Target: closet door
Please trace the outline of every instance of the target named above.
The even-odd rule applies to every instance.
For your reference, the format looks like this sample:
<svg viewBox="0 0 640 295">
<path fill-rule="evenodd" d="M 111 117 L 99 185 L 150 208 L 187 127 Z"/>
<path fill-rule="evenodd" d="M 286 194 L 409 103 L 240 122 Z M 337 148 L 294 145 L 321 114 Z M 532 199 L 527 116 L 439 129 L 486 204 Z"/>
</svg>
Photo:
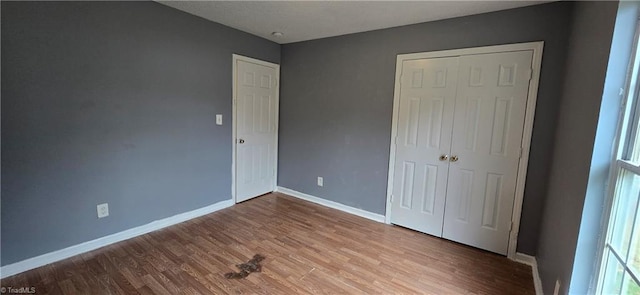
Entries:
<svg viewBox="0 0 640 295">
<path fill-rule="evenodd" d="M 461 56 L 459 63 L 459 75 L 455 107 L 447 194 L 443 233 L 444 238 L 505 255 L 507 251 L 520 154 L 527 97 L 531 72 L 532 50 L 512 52 Z"/>
<path fill-rule="evenodd" d="M 447 157 L 450 149 L 457 78 L 458 57 L 412 60 L 403 62 L 402 68 L 399 110 L 396 144 L 396 153 L 391 208 L 391 222 L 395 224 L 441 237 L 449 161 Z"/>
</svg>

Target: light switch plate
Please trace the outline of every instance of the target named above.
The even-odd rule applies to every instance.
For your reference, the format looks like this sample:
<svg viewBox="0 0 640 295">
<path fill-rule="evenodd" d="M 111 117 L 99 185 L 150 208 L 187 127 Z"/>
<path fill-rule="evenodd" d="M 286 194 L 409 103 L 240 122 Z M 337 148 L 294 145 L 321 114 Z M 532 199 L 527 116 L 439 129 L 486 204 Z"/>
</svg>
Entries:
<svg viewBox="0 0 640 295">
<path fill-rule="evenodd" d="M 222 125 L 222 114 L 217 114 L 216 117 L 216 125 Z"/>
</svg>

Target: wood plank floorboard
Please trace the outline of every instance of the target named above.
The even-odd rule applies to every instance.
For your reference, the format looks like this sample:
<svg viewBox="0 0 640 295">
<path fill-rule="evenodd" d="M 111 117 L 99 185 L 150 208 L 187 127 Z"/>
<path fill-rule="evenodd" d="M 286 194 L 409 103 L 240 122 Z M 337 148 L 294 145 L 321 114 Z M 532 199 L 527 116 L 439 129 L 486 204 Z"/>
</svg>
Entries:
<svg viewBox="0 0 640 295">
<path fill-rule="evenodd" d="M 32 270 L 1 280 L 0 285 L 6 287 L 35 287 L 37 294 L 284 294 L 535 294 L 530 267 L 509 260 L 505 257 L 399 227 L 376 222 L 277 193 L 271 193 L 214 213 Z M 266 256 L 261 273 L 254 273 L 245 279 L 231 280 L 225 278 L 224 273 L 238 270 L 233 265 L 248 261 L 256 252 Z"/>
</svg>

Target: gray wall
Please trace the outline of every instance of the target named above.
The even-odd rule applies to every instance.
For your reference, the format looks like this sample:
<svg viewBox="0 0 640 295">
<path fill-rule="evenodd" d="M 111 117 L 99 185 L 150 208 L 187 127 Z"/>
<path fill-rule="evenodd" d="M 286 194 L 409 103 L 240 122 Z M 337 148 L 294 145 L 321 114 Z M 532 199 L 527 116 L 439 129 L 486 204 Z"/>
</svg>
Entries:
<svg viewBox="0 0 640 295">
<path fill-rule="evenodd" d="M 285 187 L 372 212 L 384 214 L 386 195 L 396 54 L 545 40 L 543 61 L 528 173 L 519 238 L 518 251 L 530 254 L 535 254 L 553 144 L 557 110 L 561 93 L 570 16 L 573 3 L 562 2 L 369 32 L 283 45 L 282 50 L 282 73 L 279 142 L 279 185 Z M 316 176 L 324 176 L 324 188 L 316 185 Z"/>
<path fill-rule="evenodd" d="M 538 266 L 545 294 L 552 294 L 557 279 L 561 280 L 561 294 L 567 294 L 571 276 L 583 209 L 591 167 L 591 162 L 603 91 L 618 2 L 576 2 L 571 27 L 572 31 L 568 48 L 569 55 L 566 64 L 566 72 L 555 142 L 552 165 L 549 177 L 549 183 L 537 255 Z"/>
<path fill-rule="evenodd" d="M 232 52 L 279 63 L 280 45 L 152 2 L 1 2 L 2 134 L 2 204 L 1 209 L 2 265 L 8 264 L 225 200 L 231 197 L 231 80 Z M 96 204 L 109 202 L 110 217 L 98 220 L 96 216 Z M 215 116 L 224 114 L 224 126 L 215 126 Z"/>
</svg>

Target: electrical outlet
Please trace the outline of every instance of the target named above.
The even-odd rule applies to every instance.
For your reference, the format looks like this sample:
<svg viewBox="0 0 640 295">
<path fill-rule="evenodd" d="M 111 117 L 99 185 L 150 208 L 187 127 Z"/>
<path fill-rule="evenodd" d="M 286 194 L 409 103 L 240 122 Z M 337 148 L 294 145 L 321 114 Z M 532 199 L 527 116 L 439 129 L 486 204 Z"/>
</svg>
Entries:
<svg viewBox="0 0 640 295">
<path fill-rule="evenodd" d="M 323 185 L 323 177 L 318 177 L 317 180 L 317 185 L 322 187 Z"/>
<path fill-rule="evenodd" d="M 556 295 L 559 295 L 561 282 L 559 281 L 561 280 L 557 279 L 555 284 L 554 293 L 552 294 Z"/>
<path fill-rule="evenodd" d="M 103 203 L 105 204 L 101 204 L 97 205 L 97 212 L 98 218 L 103 218 L 109 216 L 109 212 L 108 203 Z"/>
<path fill-rule="evenodd" d="M 218 125 L 222 125 L 223 123 L 222 118 L 222 114 L 217 114 L 216 117 L 216 124 Z"/>
</svg>

